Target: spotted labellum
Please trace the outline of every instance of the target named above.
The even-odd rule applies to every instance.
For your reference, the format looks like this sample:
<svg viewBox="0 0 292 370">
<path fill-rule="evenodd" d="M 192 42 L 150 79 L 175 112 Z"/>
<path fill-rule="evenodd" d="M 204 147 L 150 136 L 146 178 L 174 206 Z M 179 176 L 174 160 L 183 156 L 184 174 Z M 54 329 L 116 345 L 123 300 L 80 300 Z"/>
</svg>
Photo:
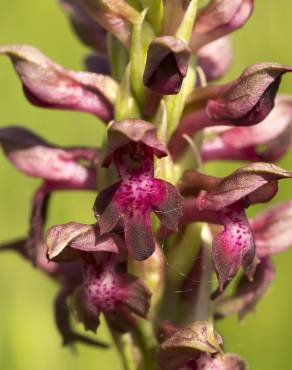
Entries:
<svg viewBox="0 0 292 370">
<path fill-rule="evenodd" d="M 21 83 L 25 96 L 32 105 L 27 109 L 45 108 L 89 113 L 96 118 L 96 140 L 104 132 L 100 147 L 57 145 L 33 132 L 27 126 L 13 125 L 0 127 L 0 143 L 5 157 L 23 175 L 39 179 L 41 183 L 32 194 L 31 215 L 26 236 L 0 244 L 0 251 L 14 251 L 58 284 L 58 292 L 54 304 L 55 323 L 64 345 L 71 346 L 79 343 L 101 349 L 109 346 L 98 337 L 101 317 L 109 329 L 125 370 L 248 370 L 248 362 L 232 351 L 237 348 L 230 343 L 224 348 L 222 339 L 216 328 L 217 321 L 235 313 L 241 319 L 254 310 L 269 289 L 276 273 L 272 256 L 287 251 L 292 244 L 292 199 L 268 207 L 278 192 L 278 181 L 291 181 L 292 172 L 275 164 L 289 153 L 291 141 L 292 96 L 277 93 L 283 76 L 292 71 L 292 66 L 270 62 L 259 63 L 249 66 L 227 83 L 217 82 L 229 69 L 233 58 L 230 34 L 243 26 L 253 14 L 254 0 L 211 0 L 201 5 L 195 0 L 136 1 L 116 0 L 59 0 L 74 32 L 90 50 L 84 57 L 84 71 L 74 71 L 55 62 L 31 45 L 0 45 L 0 54 L 9 58 Z M 91 224 L 82 223 L 83 215 L 77 221 L 66 208 L 65 223 L 48 227 L 48 213 L 51 208 L 50 198 L 56 191 L 90 191 L 94 198 L 87 214 L 92 217 Z M 249 216 L 257 204 L 262 204 L 263 210 L 255 216 Z M 83 325 L 77 331 L 72 324 L 72 318 Z M 228 160 L 234 166 L 225 176 Z M 216 167 L 205 165 L 216 160 Z"/>
</svg>

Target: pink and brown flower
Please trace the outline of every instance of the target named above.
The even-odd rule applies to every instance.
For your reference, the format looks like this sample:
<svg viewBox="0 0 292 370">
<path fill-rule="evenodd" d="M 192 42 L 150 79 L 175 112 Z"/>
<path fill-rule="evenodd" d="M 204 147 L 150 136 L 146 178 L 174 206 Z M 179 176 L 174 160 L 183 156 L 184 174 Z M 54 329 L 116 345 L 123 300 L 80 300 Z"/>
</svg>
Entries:
<svg viewBox="0 0 292 370">
<path fill-rule="evenodd" d="M 102 234 L 109 232 L 117 226 L 119 221 L 123 220 L 125 240 L 130 253 L 138 260 L 143 260 L 149 257 L 155 250 L 155 243 L 151 225 L 150 212 L 155 213 L 163 225 L 172 230 L 176 230 L 181 213 L 182 197 L 172 184 L 154 177 L 154 169 L 153 165 L 154 155 L 159 158 L 167 155 L 166 149 L 157 139 L 155 126 L 147 122 L 134 119 L 112 123 L 108 132 L 108 149 L 104 163 L 107 167 L 113 162 L 117 169 L 120 181 L 102 191 L 98 196 L 94 206 L 94 211 Z"/>
</svg>

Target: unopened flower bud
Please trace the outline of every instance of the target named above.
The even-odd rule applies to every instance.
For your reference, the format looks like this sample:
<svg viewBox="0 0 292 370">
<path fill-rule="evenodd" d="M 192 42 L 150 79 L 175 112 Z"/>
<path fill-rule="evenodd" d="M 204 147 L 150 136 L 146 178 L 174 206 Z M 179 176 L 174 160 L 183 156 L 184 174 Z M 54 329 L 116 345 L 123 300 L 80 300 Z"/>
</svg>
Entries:
<svg viewBox="0 0 292 370">
<path fill-rule="evenodd" d="M 0 46 L 0 53 L 9 56 L 23 84 L 24 92 L 31 103 L 37 106 L 49 108 L 62 109 L 67 109 L 91 113 L 107 122 L 112 118 L 113 112 L 112 104 L 115 98 L 117 91 L 117 86 L 115 82 L 111 77 L 87 72 L 76 72 L 65 69 L 48 58 L 37 49 L 30 46 L 20 45 Z"/>
<path fill-rule="evenodd" d="M 218 333 L 216 332 L 211 324 L 205 321 L 198 321 L 189 327 L 179 328 L 159 346 L 157 353 L 157 360 L 158 368 L 162 370 L 179 370 L 188 364 L 193 358 L 197 358 L 202 353 L 206 353 L 215 354 L 221 352 L 222 339 Z"/>
<path fill-rule="evenodd" d="M 132 26 L 138 18 L 139 13 L 124 0 L 79 0 L 79 4 L 80 4 L 82 8 L 87 14 L 90 17 L 102 27 L 108 31 L 114 34 L 125 46 L 129 47 L 131 38 L 131 30 Z"/>
<path fill-rule="evenodd" d="M 252 14 L 253 8 L 253 0 L 211 0 L 206 6 L 200 9 L 197 18 L 193 31 L 192 38 L 190 46 L 193 51 L 197 51 L 201 47 L 242 27 Z"/>
<path fill-rule="evenodd" d="M 180 39 L 170 36 L 163 36 L 153 40 L 149 47 L 147 55 L 147 60 L 143 78 L 145 85 L 156 92 L 164 95 L 177 94 L 182 86 L 183 79 L 186 75 L 188 68 L 188 63 L 191 53 L 189 47 Z"/>
</svg>

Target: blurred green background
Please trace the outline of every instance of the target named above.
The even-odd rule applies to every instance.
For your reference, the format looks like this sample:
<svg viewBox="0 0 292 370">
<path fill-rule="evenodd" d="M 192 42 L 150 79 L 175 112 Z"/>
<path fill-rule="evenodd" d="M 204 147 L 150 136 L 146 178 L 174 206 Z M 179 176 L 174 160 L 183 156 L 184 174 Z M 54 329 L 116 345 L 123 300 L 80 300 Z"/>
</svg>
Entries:
<svg viewBox="0 0 292 370">
<path fill-rule="evenodd" d="M 15 255 L 4 252 L 0 257 L 0 370 L 63 370 L 120 369 L 119 361 L 114 351 L 100 351 L 78 345 L 78 355 L 61 347 L 60 338 L 54 326 L 52 303 L 57 290 L 56 285 Z M 257 308 L 256 314 L 252 314 L 239 324 L 234 317 L 219 324 L 219 329 L 224 338 L 226 350 L 236 352 L 247 358 L 251 370 L 265 370 L 290 369 L 292 361 L 291 345 L 292 341 L 292 298 L 290 294 L 292 281 L 292 250 L 275 258 L 277 274 L 272 288 Z M 80 69 L 83 57 L 87 51 L 79 42 L 72 33 L 65 17 L 58 7 L 57 1 L 15 0 L 7 1 L 1 0 L 0 25 L 0 44 L 15 43 L 24 43 L 36 46 L 53 59 L 71 69 Z M 24 98 L 20 84 L 8 61 L 3 57 L 0 61 L 0 125 L 21 124 L 32 129 L 52 142 L 63 145 L 97 145 L 101 142 L 103 130 L 93 117 L 85 114 L 39 109 L 30 105 Z M 235 77 L 247 65 L 263 61 L 272 61 L 292 65 L 291 28 L 292 4 L 291 0 L 255 0 L 256 5 L 253 17 L 244 28 L 233 36 L 234 46 L 234 65 L 225 80 Z M 25 177 L 9 165 L 1 152 L 0 157 L 0 241 L 8 240 L 25 234 L 27 230 L 30 201 L 33 192 L 39 184 L 38 180 Z M 81 222 L 93 222 L 91 210 L 94 194 L 72 192 L 67 194 L 54 194 L 50 210 L 49 225 L 73 220 Z M 280 191 L 274 202 L 291 198 L 291 183 L 287 182 L 280 185 Z M 235 165 L 219 165 L 214 163 L 208 166 L 210 172 L 228 173 Z M 292 76 L 285 76 L 281 88 L 282 92 L 292 92 Z M 282 160 L 280 165 L 292 171 L 292 154 Z M 98 333 L 98 337 L 110 340 L 103 326 Z M 257 207 L 257 212 L 263 207 Z"/>
</svg>

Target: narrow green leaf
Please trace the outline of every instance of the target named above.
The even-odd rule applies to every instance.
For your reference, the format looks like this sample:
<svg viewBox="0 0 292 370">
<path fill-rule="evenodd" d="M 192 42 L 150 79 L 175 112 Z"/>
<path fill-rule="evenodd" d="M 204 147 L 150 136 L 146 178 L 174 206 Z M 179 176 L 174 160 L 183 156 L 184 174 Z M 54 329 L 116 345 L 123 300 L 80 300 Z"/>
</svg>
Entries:
<svg viewBox="0 0 292 370">
<path fill-rule="evenodd" d="M 176 36 L 182 40 L 187 43 L 189 42 L 192 34 L 192 31 L 196 17 L 197 9 L 197 0 L 191 0 L 185 13 L 182 21 L 180 26 L 177 31 Z"/>
<path fill-rule="evenodd" d="M 108 52 L 110 60 L 111 66 L 111 71 L 113 78 L 117 80 L 117 81 L 121 81 L 124 75 L 126 67 L 128 63 L 129 57 L 128 51 L 127 50 L 123 45 L 114 35 L 109 33 L 108 36 Z"/>
<path fill-rule="evenodd" d="M 174 185 L 178 182 L 179 178 L 179 172 L 177 167 L 173 162 L 171 156 L 167 156 L 159 159 L 155 158 L 155 177 L 162 179 L 171 183 Z M 165 103 L 163 100 L 161 100 L 159 108 L 153 120 L 154 125 L 157 127 L 157 135 L 160 141 L 166 145 L 167 141 L 167 128 L 168 122 L 167 115 L 167 111 Z"/>
<path fill-rule="evenodd" d="M 161 30 L 163 19 L 163 11 L 164 9 L 162 0 L 142 0 L 143 6 L 144 8 L 148 8 L 147 18 L 152 26 L 156 34 L 159 35 Z"/>
<path fill-rule="evenodd" d="M 143 106 L 144 98 L 145 91 L 144 90 L 143 77 L 146 61 L 147 50 L 150 43 L 154 36 L 153 30 L 151 28 L 148 23 L 145 22 L 145 17 L 147 12 L 146 8 L 139 16 L 133 27 L 132 33 L 130 53 L 131 69 L 131 82 L 134 93 L 138 102 L 141 108 Z"/>
<path fill-rule="evenodd" d="M 117 97 L 115 107 L 115 119 L 120 120 L 140 117 L 139 109 L 135 100 L 132 94 L 130 82 L 130 72 L 131 68 L 130 63 L 126 68 L 123 79 L 122 79 Z"/>
<path fill-rule="evenodd" d="M 176 95 L 169 95 L 164 98 L 166 104 L 168 121 L 168 140 L 177 127 L 184 109 L 185 102 L 188 96 L 193 90 L 195 85 L 196 77 L 196 65 L 195 56 L 191 56 L 190 62 L 187 75 L 184 79 L 180 92 Z"/>
</svg>

